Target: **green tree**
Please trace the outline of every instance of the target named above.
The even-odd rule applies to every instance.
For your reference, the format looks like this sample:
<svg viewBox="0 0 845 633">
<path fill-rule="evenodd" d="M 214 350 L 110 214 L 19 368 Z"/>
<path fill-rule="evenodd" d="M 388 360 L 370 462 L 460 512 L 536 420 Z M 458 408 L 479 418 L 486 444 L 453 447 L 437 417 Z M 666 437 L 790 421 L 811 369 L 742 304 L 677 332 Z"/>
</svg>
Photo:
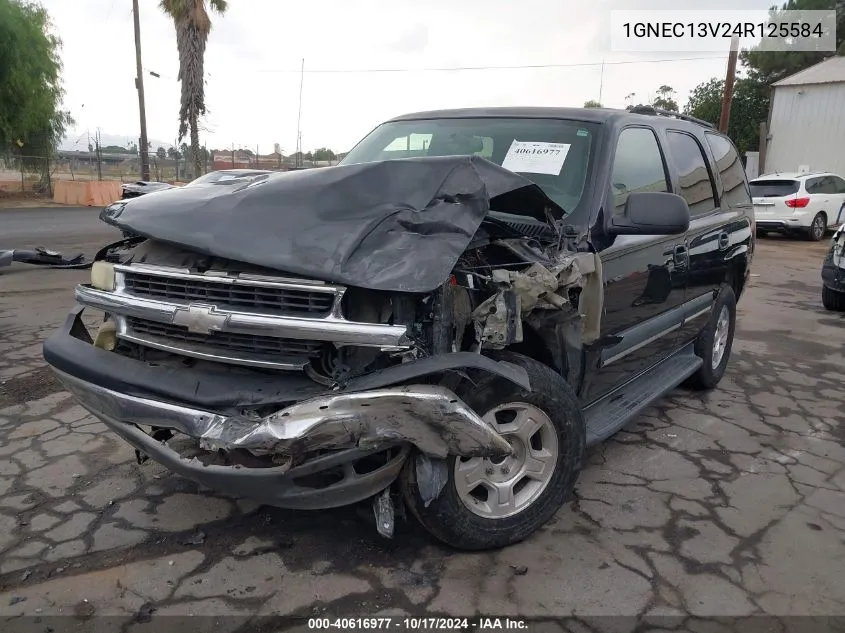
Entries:
<svg viewBox="0 0 845 633">
<path fill-rule="evenodd" d="M 179 117 L 179 142 L 183 139 L 190 129 L 190 140 L 195 177 L 201 174 L 203 165 L 200 149 L 198 119 L 206 113 L 204 86 L 204 55 L 209 34 L 212 26 L 208 8 L 222 15 L 227 9 L 227 0 L 160 0 L 160 7 L 173 21 L 175 27 L 179 60 L 179 71 L 178 78 L 181 83 L 181 99 Z"/>
<path fill-rule="evenodd" d="M 319 148 L 313 152 L 314 160 L 321 161 L 332 161 L 336 159 L 336 155 L 331 149 L 325 148 Z"/>
<path fill-rule="evenodd" d="M 653 99 L 652 104 L 656 108 L 664 109 L 668 111 L 677 112 L 679 107 L 675 99 L 675 90 L 671 87 L 667 85 L 662 85 L 657 89 L 655 98 Z"/>
<path fill-rule="evenodd" d="M 833 54 L 831 51 L 807 51 L 789 50 L 789 42 L 787 42 L 787 50 L 771 50 L 771 43 L 765 47 L 760 46 L 740 52 L 740 59 L 744 66 L 748 67 L 752 76 L 767 84 L 772 83 L 822 61 Z M 769 12 L 769 22 L 779 24 L 783 21 L 782 11 L 815 10 L 836 10 L 837 20 L 836 37 L 837 55 L 845 55 L 845 3 L 841 0 L 788 0 L 779 7 L 773 6 Z"/>
<path fill-rule="evenodd" d="M 60 107 L 64 93 L 60 77 L 62 66 L 59 54 L 62 41 L 51 32 L 50 14 L 40 5 L 22 0 L 0 0 L 0 150 L 13 150 L 23 155 L 44 157 L 36 160 L 41 169 L 43 185 L 49 187 L 49 158 L 55 151 L 67 127 L 74 122 L 69 113 Z"/>
<path fill-rule="evenodd" d="M 759 124 L 767 119 L 769 99 L 767 85 L 754 77 L 739 78 L 735 83 L 728 129 L 728 136 L 734 141 L 740 153 L 757 150 L 759 146 Z M 699 84 L 692 92 L 684 110 L 688 114 L 716 125 L 719 123 L 725 81 L 712 77 L 709 81 Z"/>
<path fill-rule="evenodd" d="M 587 100 L 586 102 L 585 100 L 583 107 L 586 108 L 602 108 L 603 106 L 599 101 L 595 100 Z"/>
<path fill-rule="evenodd" d="M 170 147 L 166 150 L 167 152 L 167 156 L 172 159 L 176 159 L 180 158 L 179 150 L 175 147 Z"/>
<path fill-rule="evenodd" d="M 160 145 L 156 151 L 156 155 L 159 160 L 163 160 L 167 157 L 167 153 L 164 147 L 161 146 Z"/>
</svg>

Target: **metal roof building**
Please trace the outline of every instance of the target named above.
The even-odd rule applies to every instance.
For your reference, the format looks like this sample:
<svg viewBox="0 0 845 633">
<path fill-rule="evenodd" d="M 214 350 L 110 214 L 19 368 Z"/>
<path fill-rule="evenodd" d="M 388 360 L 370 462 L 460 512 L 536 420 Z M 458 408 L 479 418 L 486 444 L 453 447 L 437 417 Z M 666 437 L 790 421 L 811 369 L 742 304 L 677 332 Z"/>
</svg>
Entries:
<svg viewBox="0 0 845 633">
<path fill-rule="evenodd" d="M 828 59 L 773 84 L 768 123 L 768 141 L 765 152 L 763 169 L 765 173 L 780 171 L 828 171 L 845 175 L 845 57 L 837 56 Z"/>
</svg>

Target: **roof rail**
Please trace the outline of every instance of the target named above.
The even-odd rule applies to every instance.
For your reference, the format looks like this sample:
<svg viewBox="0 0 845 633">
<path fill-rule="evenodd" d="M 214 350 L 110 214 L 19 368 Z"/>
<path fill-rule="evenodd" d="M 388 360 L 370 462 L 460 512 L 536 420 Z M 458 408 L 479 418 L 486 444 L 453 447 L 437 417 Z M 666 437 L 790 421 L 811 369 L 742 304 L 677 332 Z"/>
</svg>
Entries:
<svg viewBox="0 0 845 633">
<path fill-rule="evenodd" d="M 698 124 L 709 128 L 716 129 L 714 125 L 709 122 L 685 114 L 658 108 L 648 105 L 639 105 L 637 106 L 630 106 L 626 109 L 631 113 L 658 116 L 667 116 L 676 118 Z"/>
</svg>

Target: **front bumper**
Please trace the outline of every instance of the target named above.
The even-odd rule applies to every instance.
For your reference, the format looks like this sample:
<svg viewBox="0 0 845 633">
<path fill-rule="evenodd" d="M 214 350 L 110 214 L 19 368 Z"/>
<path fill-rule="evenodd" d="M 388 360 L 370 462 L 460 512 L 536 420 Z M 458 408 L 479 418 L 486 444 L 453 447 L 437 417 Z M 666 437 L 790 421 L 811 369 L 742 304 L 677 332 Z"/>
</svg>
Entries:
<svg viewBox="0 0 845 633">
<path fill-rule="evenodd" d="M 363 376 L 352 390 L 326 391 L 297 374 L 285 379 L 278 376 L 238 377 L 153 366 L 93 347 L 81 320 L 82 308 L 77 308 L 68 318 L 63 328 L 44 343 L 44 357 L 79 403 L 139 451 L 173 471 L 206 486 L 281 507 L 311 509 L 350 504 L 372 496 L 390 484 L 401 469 L 411 444 L 430 457 L 463 456 L 502 456 L 510 453 L 510 444 L 447 388 L 434 385 L 396 385 L 415 376 L 410 363 L 396 367 L 391 376 Z M 137 426 L 164 428 L 197 441 L 202 450 L 225 453 L 246 452 L 253 456 L 280 456 L 303 462 L 293 467 L 210 465 L 185 457 Z M 345 478 L 329 487 L 313 488 L 296 483 L 304 477 L 342 466 Z M 353 468 L 354 461 L 395 447 L 399 451 L 377 469 L 360 475 Z M 470 353 L 477 362 L 518 382 L 522 377 L 512 366 Z M 273 402 L 278 403 L 273 414 L 257 417 L 242 411 L 242 407 Z M 470 359 L 462 357 L 458 364 L 471 365 Z"/>
</svg>

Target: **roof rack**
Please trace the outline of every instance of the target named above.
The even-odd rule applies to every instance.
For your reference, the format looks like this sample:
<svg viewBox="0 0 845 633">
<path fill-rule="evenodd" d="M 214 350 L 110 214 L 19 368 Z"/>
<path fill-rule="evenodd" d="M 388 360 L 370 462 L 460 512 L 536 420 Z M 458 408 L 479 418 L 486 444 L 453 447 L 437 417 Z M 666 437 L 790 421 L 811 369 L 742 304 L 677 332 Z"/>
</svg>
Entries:
<svg viewBox="0 0 845 633">
<path fill-rule="evenodd" d="M 636 106 L 630 106 L 626 109 L 631 113 L 658 116 L 668 116 L 694 123 L 710 128 L 715 129 L 717 127 L 709 122 L 684 114 L 654 107 L 649 105 L 640 105 Z"/>
</svg>

